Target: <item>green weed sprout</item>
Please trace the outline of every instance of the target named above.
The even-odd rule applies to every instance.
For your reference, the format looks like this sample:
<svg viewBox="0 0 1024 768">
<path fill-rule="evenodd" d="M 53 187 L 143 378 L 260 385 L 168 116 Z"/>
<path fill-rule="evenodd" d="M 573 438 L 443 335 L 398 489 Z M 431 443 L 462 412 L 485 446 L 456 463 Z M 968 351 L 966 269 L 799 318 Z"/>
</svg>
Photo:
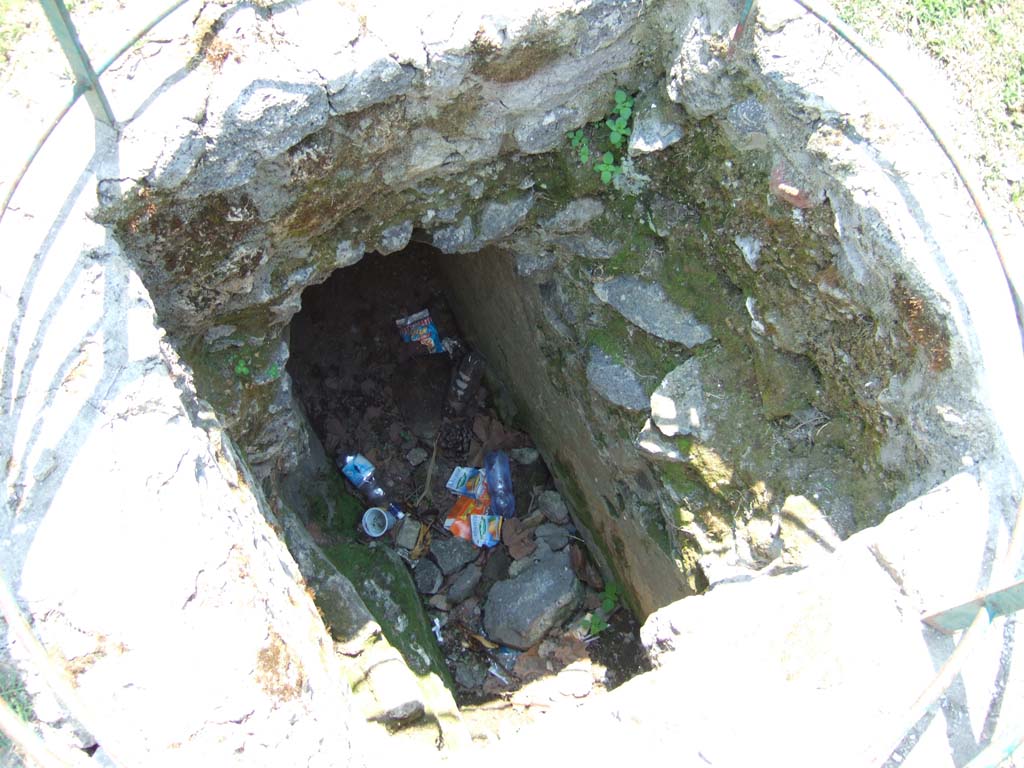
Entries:
<svg viewBox="0 0 1024 768">
<path fill-rule="evenodd" d="M 629 126 L 634 100 L 621 89 L 615 91 L 615 100 L 616 104 L 611 116 L 605 122 L 610 131 L 610 141 L 613 146 L 619 147 L 627 136 L 631 134 Z"/>
<path fill-rule="evenodd" d="M 237 357 L 233 359 L 233 370 L 236 376 L 243 379 L 251 377 L 251 372 L 250 359 L 243 357 Z"/>
<path fill-rule="evenodd" d="M 601 181 L 605 184 L 609 184 L 615 176 L 621 173 L 621 167 L 615 164 L 615 158 L 611 152 L 605 152 L 602 157 L 602 162 L 595 164 L 594 169 L 600 173 Z"/>
<path fill-rule="evenodd" d="M 615 105 L 610 115 L 605 121 L 605 125 L 609 130 L 609 141 L 613 151 L 607 151 L 600 155 L 599 160 L 593 167 L 600 175 L 601 181 L 607 185 L 622 171 L 621 164 L 616 162 L 614 150 L 621 151 L 626 140 L 631 134 L 630 121 L 633 113 L 634 99 L 623 90 L 619 89 L 614 93 Z M 572 148 L 577 154 L 581 164 L 588 165 L 592 155 L 589 139 L 582 128 L 566 133 Z"/>
<path fill-rule="evenodd" d="M 583 620 L 582 627 L 589 637 L 595 637 L 609 627 L 608 620 L 619 604 L 620 586 L 613 582 L 607 585 L 601 594 L 601 605 Z"/>
<path fill-rule="evenodd" d="M 590 154 L 589 142 L 582 129 L 578 129 L 574 132 L 569 132 L 568 137 L 571 142 L 571 146 L 578 151 L 579 159 L 582 164 L 586 164 L 589 160 Z"/>
</svg>

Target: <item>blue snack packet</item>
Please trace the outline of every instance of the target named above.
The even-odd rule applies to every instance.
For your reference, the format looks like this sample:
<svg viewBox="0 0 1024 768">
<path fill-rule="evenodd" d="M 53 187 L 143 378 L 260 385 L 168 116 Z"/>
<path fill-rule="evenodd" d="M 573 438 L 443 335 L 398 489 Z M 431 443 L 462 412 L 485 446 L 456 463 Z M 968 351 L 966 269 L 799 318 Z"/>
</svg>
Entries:
<svg viewBox="0 0 1024 768">
<path fill-rule="evenodd" d="M 430 316 L 429 310 L 424 309 L 406 317 L 400 318 L 395 321 L 403 340 L 407 343 L 421 345 L 427 353 L 434 354 L 445 352 L 438 332 Z"/>
</svg>

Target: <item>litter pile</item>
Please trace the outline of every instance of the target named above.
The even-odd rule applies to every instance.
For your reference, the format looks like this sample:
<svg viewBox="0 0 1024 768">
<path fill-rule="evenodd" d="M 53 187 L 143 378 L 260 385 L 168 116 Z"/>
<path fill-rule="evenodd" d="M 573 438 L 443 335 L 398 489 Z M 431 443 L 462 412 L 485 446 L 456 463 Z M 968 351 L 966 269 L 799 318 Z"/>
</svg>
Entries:
<svg viewBox="0 0 1024 768">
<path fill-rule="evenodd" d="M 364 508 L 360 526 L 348 535 L 394 547 L 410 569 L 463 704 L 491 700 L 573 665 L 573 696 L 585 696 L 595 687 L 612 687 L 644 668 L 647 662 L 636 638 L 636 622 L 620 602 L 616 584 L 605 584 L 586 549 L 540 455 L 527 435 L 506 425 L 489 406 L 484 358 L 461 340 L 428 260 L 404 255 L 399 265 L 392 256 L 346 270 L 304 297 L 304 309 L 292 331 L 293 360 L 288 366 L 314 428 Z M 311 527 L 314 538 L 329 539 L 331 533 Z M 401 280 L 389 280 L 388 267 L 398 268 Z"/>
</svg>

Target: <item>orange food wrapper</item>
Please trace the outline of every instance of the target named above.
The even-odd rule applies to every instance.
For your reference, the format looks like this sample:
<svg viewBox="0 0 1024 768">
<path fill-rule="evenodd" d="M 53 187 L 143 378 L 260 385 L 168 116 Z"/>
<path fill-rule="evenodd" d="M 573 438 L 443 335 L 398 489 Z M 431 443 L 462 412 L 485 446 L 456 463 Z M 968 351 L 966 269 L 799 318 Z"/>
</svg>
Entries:
<svg viewBox="0 0 1024 768">
<path fill-rule="evenodd" d="M 469 497 L 459 496 L 444 521 L 444 527 L 455 536 L 473 542 L 472 528 L 470 520 L 470 515 L 484 515 L 488 507 L 488 502 L 482 499 L 478 500 Z"/>
<path fill-rule="evenodd" d="M 453 535 L 471 542 L 477 547 L 492 547 L 501 542 L 502 517 L 486 514 L 489 502 L 487 498 L 476 500 L 469 497 L 459 497 L 447 515 L 443 526 Z"/>
</svg>

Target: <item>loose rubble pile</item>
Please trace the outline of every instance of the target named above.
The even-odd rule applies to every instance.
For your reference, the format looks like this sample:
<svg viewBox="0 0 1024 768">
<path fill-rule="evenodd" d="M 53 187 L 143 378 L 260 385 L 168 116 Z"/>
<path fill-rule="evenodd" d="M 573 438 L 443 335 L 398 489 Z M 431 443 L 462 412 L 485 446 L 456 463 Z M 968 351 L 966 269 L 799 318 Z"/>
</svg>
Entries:
<svg viewBox="0 0 1024 768">
<path fill-rule="evenodd" d="M 616 585 L 607 585 L 589 557 L 538 450 L 527 435 L 503 423 L 492 408 L 479 374 L 486 365 L 461 339 L 430 264 L 431 254 L 373 257 L 306 292 L 303 312 L 293 324 L 291 372 L 300 398 L 328 454 L 334 456 L 365 508 L 376 508 L 355 531 L 329 532 L 311 522 L 311 533 L 327 546 L 338 536 L 393 547 L 409 567 L 463 703 L 486 701 L 583 660 L 591 674 L 575 676 L 577 695 L 586 695 L 596 685 L 615 685 L 645 667 L 646 660 L 638 643 L 636 622 L 619 601 Z M 490 514 L 492 539 L 482 547 L 457 535 L 460 526 L 449 518 L 461 497 L 452 492 L 456 467 L 478 468 L 495 456 L 507 461 L 512 498 L 497 505 L 486 492 L 474 511 Z M 412 317 L 419 327 L 413 331 L 395 319 Z"/>
</svg>

